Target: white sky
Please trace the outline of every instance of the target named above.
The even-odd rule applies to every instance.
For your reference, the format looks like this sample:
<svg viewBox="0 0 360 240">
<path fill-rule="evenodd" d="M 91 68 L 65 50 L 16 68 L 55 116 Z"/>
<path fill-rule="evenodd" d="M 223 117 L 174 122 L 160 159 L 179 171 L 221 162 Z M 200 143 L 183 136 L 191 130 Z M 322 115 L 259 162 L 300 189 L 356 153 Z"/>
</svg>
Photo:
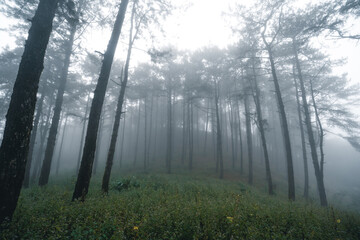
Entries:
<svg viewBox="0 0 360 240">
<path fill-rule="evenodd" d="M 210 45 L 215 45 L 222 48 L 233 42 L 231 31 L 222 14 L 228 10 L 232 4 L 236 3 L 251 4 L 253 0 L 224 0 L 220 1 L 216 0 L 172 0 L 176 5 L 189 3 L 193 4 L 184 12 L 177 12 L 174 16 L 170 16 L 167 20 L 164 26 L 164 31 L 166 32 L 165 39 L 161 37 L 158 39 L 166 45 L 176 46 L 182 50 L 193 50 Z M 341 70 L 347 72 L 352 80 L 360 83 L 360 68 L 357 66 L 360 61 L 360 45 L 355 40 L 345 40 L 331 41 L 329 40 L 322 43 L 328 53 L 335 58 L 348 58 L 348 63 Z M 110 36 L 110 30 L 101 30 L 89 34 L 86 39 L 90 43 L 85 43 L 88 47 L 90 51 L 104 51 Z M 7 31 L 1 31 L 11 24 L 0 12 L 0 50 L 6 46 L 15 47 L 14 40 Z M 133 61 L 141 61 L 148 60 L 148 56 L 139 50 L 133 50 Z M 119 42 L 118 50 L 116 55 L 121 59 L 126 49 L 125 44 Z M 147 51 L 147 47 L 140 40 L 134 45 Z M 297 0 L 298 6 L 303 6 L 312 0 Z"/>
</svg>

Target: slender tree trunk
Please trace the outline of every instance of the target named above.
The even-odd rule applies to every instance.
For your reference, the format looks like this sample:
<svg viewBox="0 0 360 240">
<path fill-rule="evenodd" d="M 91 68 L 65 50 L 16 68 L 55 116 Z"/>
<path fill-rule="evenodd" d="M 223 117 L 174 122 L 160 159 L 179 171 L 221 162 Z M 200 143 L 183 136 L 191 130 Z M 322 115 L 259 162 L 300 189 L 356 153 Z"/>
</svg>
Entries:
<svg viewBox="0 0 360 240">
<path fill-rule="evenodd" d="M 32 176 L 31 182 L 35 184 L 35 180 L 39 177 L 39 173 L 41 166 L 41 161 L 44 151 L 43 151 L 45 140 L 46 139 L 49 128 L 51 115 L 52 105 L 53 102 L 51 96 L 50 98 L 50 102 L 48 110 L 46 116 L 47 116 L 46 119 L 45 124 L 43 123 L 41 124 L 40 133 L 40 146 L 38 150 L 36 155 L 36 159 Z"/>
<path fill-rule="evenodd" d="M 59 151 L 57 162 L 56 169 L 56 174 L 57 176 L 59 171 L 60 165 L 61 155 L 63 146 L 64 138 L 65 138 L 66 128 L 68 120 L 68 114 L 65 119 L 62 135 Z"/>
<path fill-rule="evenodd" d="M 246 92 L 244 98 L 244 102 L 246 121 L 246 129 L 247 141 L 248 153 L 249 169 L 248 182 L 250 185 L 253 184 L 253 154 L 252 147 L 253 149 L 252 142 L 252 138 L 251 123 L 249 105 L 248 95 Z"/>
<path fill-rule="evenodd" d="M 277 75 L 271 47 L 266 41 L 264 35 L 262 37 L 266 47 L 269 57 L 271 67 L 271 71 L 273 79 L 279 112 L 280 116 L 281 127 L 284 140 L 285 147 L 286 153 L 287 168 L 288 182 L 288 196 L 289 200 L 295 201 L 295 183 L 294 176 L 293 163 L 291 147 L 290 137 L 286 114 L 279 83 Z"/>
<path fill-rule="evenodd" d="M 295 87 L 296 92 L 297 108 L 298 117 L 299 121 L 300 131 L 301 137 L 302 151 L 304 166 L 304 198 L 307 199 L 309 198 L 309 180 L 308 165 L 307 154 L 305 138 L 303 123 L 301 111 L 301 106 L 299 96 L 299 91 L 298 84 L 296 80 L 295 70 L 295 66 L 294 65 L 293 71 Z"/>
<path fill-rule="evenodd" d="M 189 170 L 192 170 L 193 168 L 193 101 L 192 101 L 189 96 L 189 101 L 187 107 L 188 113 L 188 117 L 189 135 Z"/>
<path fill-rule="evenodd" d="M 324 133 L 321 121 L 319 115 L 318 110 L 315 99 L 314 93 L 312 80 L 310 80 L 310 88 L 313 105 L 315 115 L 317 123 L 319 130 L 319 137 L 320 141 L 319 145 L 320 151 L 320 169 L 322 177 L 324 176 L 324 152 L 323 148 L 324 138 Z"/>
<path fill-rule="evenodd" d="M 121 77 L 121 86 L 117 106 L 116 114 L 110 143 L 105 170 L 103 177 L 102 186 L 102 190 L 104 193 L 108 193 L 108 188 L 113 161 L 117 139 L 118 132 L 119 128 L 121 115 L 125 96 L 125 92 L 127 85 L 130 62 L 132 49 L 133 44 L 137 34 L 136 32 L 133 40 L 134 19 L 135 9 L 135 3 L 133 6 L 131 18 L 131 24 L 130 29 L 128 49 L 124 72 Z M 145 136 L 145 147 L 146 145 L 146 135 Z M 145 120 L 145 126 L 146 124 L 146 118 Z M 146 134 L 146 128 L 144 133 Z M 146 165 L 143 166 L 146 168 Z M 139 105 L 140 108 L 140 102 Z M 146 152 L 146 146 L 145 149 Z M 137 32 L 138 28 L 136 31 Z M 146 104 L 145 107 L 146 109 Z M 140 116 L 140 111 L 139 114 Z M 145 161 L 146 163 L 146 158 Z"/>
<path fill-rule="evenodd" d="M 187 133 L 186 116 L 186 105 L 185 98 L 184 96 L 183 105 L 183 116 L 182 133 L 182 147 L 181 160 L 181 164 L 184 165 L 185 161 L 186 150 L 187 138 Z"/>
<path fill-rule="evenodd" d="M 323 179 L 323 175 L 321 171 L 321 167 L 319 164 L 317 152 L 315 142 L 311 121 L 308 104 L 307 102 L 306 95 L 305 85 L 303 80 L 302 75 L 300 64 L 298 57 L 298 55 L 296 43 L 295 39 L 293 39 L 293 48 L 295 59 L 296 64 L 298 72 L 298 76 L 302 95 L 302 99 L 305 117 L 305 123 L 306 123 L 310 146 L 315 172 L 320 199 L 321 206 L 326 206 L 328 205 L 327 200 L 324 183 Z"/>
<path fill-rule="evenodd" d="M 166 163 L 167 173 L 170 174 L 171 172 L 171 168 L 172 148 L 172 95 L 171 84 L 171 80 L 169 77 L 168 81 L 167 100 L 167 144 L 166 159 Z"/>
<path fill-rule="evenodd" d="M 29 150 L 28 155 L 28 159 L 27 161 L 25 173 L 23 185 L 24 188 L 28 188 L 30 183 L 30 174 L 33 157 L 33 151 L 35 146 L 36 140 L 37 131 L 40 120 L 40 116 L 41 117 L 44 100 L 45 96 L 46 88 L 45 85 L 40 99 L 38 105 L 38 107 L 34 121 L 34 124 L 33 129 L 31 135 Z"/>
<path fill-rule="evenodd" d="M 98 142 L 96 146 L 95 155 L 94 163 L 93 168 L 93 175 L 96 175 L 97 173 L 97 167 L 98 165 L 100 152 L 103 141 L 102 142 L 103 136 L 103 132 L 104 122 L 105 116 L 102 116 L 100 120 L 100 125 L 98 131 L 98 138 L 97 140 Z M 105 115 L 105 113 L 102 114 Z"/>
<path fill-rule="evenodd" d="M 243 174 L 243 164 L 244 160 L 243 147 L 242 135 L 241 114 L 239 106 L 238 101 L 236 102 L 237 106 L 237 110 L 238 110 L 237 114 L 239 130 L 239 137 L 240 153 L 240 173 Z"/>
<path fill-rule="evenodd" d="M 6 220 L 11 220 L 13 214 L 16 207 L 24 177 L 31 132 L 33 123 L 39 79 L 43 69 L 44 56 L 52 29 L 52 24 L 58 2 L 58 0 L 40 0 L 38 7 L 34 16 L 31 21 L 32 24 L 30 28 L 24 51 L 16 79 L 8 111 L 6 117 L 6 123 L 4 131 L 2 143 L 0 149 L 0 224 Z"/>
<path fill-rule="evenodd" d="M 158 129 L 158 125 L 160 124 L 159 117 L 159 96 L 156 101 L 156 106 L 155 123 L 155 129 L 154 133 L 155 131 L 154 141 L 154 145 L 153 150 L 154 148 L 153 159 L 152 157 L 153 162 L 154 162 L 157 156 L 157 145 Z"/>
<path fill-rule="evenodd" d="M 86 125 L 88 112 L 89 110 L 90 94 L 89 92 L 88 97 L 85 112 L 83 119 L 83 125 L 80 144 L 78 155 L 77 165 L 76 169 L 76 173 L 78 173 L 80 165 L 81 155 L 81 151 L 83 147 L 84 144 L 85 134 Z"/>
<path fill-rule="evenodd" d="M 262 116 L 262 111 L 260 99 L 260 91 L 257 80 L 256 75 L 255 68 L 255 64 L 254 61 L 252 66 L 253 76 L 253 95 L 256 108 L 257 116 L 257 123 L 261 138 L 263 152 L 264 156 L 266 172 L 266 177 L 268 184 L 268 191 L 269 195 L 273 195 L 274 194 L 273 190 L 273 186 L 271 173 L 269 156 L 267 146 L 265 133 L 264 124 L 264 120 Z"/>
<path fill-rule="evenodd" d="M 219 168 L 220 172 L 219 178 L 222 179 L 223 179 L 224 175 L 223 164 L 223 160 L 222 143 L 222 139 L 219 112 L 219 92 L 218 85 L 219 84 L 215 83 L 215 107 L 216 115 L 217 133 L 217 156 L 219 164 L 220 170 Z"/>
<path fill-rule="evenodd" d="M 115 52 L 125 16 L 126 11 L 129 0 L 122 0 L 119 9 L 114 26 L 113 31 L 104 56 L 103 62 L 98 81 L 95 91 L 90 112 L 89 120 L 83 154 L 79 172 L 73 195 L 72 200 L 80 199 L 84 202 L 86 194 L 87 194 L 91 176 L 96 146 L 97 133 L 99 125 L 99 121 L 104 100 L 107 85 Z"/>
<path fill-rule="evenodd" d="M 146 156 L 147 164 L 148 168 L 150 165 L 150 151 L 152 139 L 152 135 L 153 121 L 153 105 L 154 95 L 152 92 L 151 100 L 150 115 L 149 132 L 148 143 Z"/>
<path fill-rule="evenodd" d="M 148 115 L 147 117 L 148 112 L 147 107 L 147 97 L 145 97 L 144 102 L 144 159 L 143 166 L 145 171 L 147 168 L 147 121 Z"/>
<path fill-rule="evenodd" d="M 121 169 L 123 161 L 124 144 L 124 140 L 126 125 L 126 118 L 125 113 L 124 111 L 123 118 L 123 124 L 121 140 L 120 152 L 120 156 L 119 165 Z M 124 109 L 126 109 L 126 104 L 124 101 Z"/>
<path fill-rule="evenodd" d="M 72 51 L 77 24 L 75 23 L 71 23 L 70 35 L 65 48 L 65 57 L 60 79 L 60 83 L 57 94 L 54 110 L 54 114 L 52 119 L 52 123 L 50 129 L 45 152 L 45 156 L 43 162 L 40 176 L 39 181 L 39 186 L 43 186 L 47 184 L 49 179 L 52 161 L 55 146 L 57 137 L 58 128 L 63 101 L 63 97 L 65 90 L 69 68 Z"/>
<path fill-rule="evenodd" d="M 139 136 L 140 128 L 140 118 L 141 114 L 140 101 L 138 101 L 139 106 L 138 109 L 138 115 L 137 128 L 136 139 L 134 151 L 134 160 L 133 165 L 136 166 L 137 159 L 138 147 Z"/>
<path fill-rule="evenodd" d="M 235 167 L 235 151 L 234 132 L 235 134 L 234 129 L 233 112 L 232 110 L 231 101 L 229 103 L 229 116 L 230 130 L 231 144 L 232 160 L 232 169 L 236 168 Z"/>
<path fill-rule="evenodd" d="M 107 158 L 106 165 L 103 177 L 102 184 L 102 190 L 104 193 L 108 193 L 109 183 L 112 168 L 114 155 L 115 153 L 115 149 L 119 130 L 120 122 L 122 111 L 124 101 L 125 93 L 128 77 L 125 78 L 125 73 L 124 75 L 122 70 L 120 80 L 121 78 L 121 86 L 118 98 L 115 117 L 115 121 L 114 121 L 112 133 Z M 128 57 L 126 61 L 125 68 L 125 72 L 128 71 L 129 64 L 128 63 L 130 60 L 130 56 L 128 53 Z M 133 46 L 129 46 L 129 48 L 131 47 Z"/>
<path fill-rule="evenodd" d="M 208 132 L 209 115 L 209 100 L 208 102 L 206 112 L 206 118 L 205 133 L 205 137 L 203 151 L 204 156 L 206 153 L 207 140 Z"/>
</svg>

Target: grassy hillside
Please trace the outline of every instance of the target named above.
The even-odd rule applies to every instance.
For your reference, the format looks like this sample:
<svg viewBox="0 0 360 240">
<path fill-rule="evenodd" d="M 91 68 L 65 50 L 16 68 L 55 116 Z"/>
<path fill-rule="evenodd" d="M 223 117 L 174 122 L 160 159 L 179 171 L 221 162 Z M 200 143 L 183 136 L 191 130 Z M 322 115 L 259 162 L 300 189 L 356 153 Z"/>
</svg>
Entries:
<svg viewBox="0 0 360 240">
<path fill-rule="evenodd" d="M 360 239 L 360 216 L 336 210 L 332 208 L 324 209 L 317 206 L 299 202 L 291 203 L 280 197 L 270 197 L 259 192 L 255 189 L 235 181 L 219 180 L 207 177 L 196 177 L 184 174 L 180 175 L 146 174 L 129 175 L 112 182 L 112 188 L 108 196 L 102 196 L 100 190 L 100 179 L 94 179 L 86 202 L 70 202 L 74 183 L 74 179 L 68 180 L 59 180 L 42 189 L 36 187 L 23 191 L 12 223 L 0 233 L 0 239 Z"/>
</svg>

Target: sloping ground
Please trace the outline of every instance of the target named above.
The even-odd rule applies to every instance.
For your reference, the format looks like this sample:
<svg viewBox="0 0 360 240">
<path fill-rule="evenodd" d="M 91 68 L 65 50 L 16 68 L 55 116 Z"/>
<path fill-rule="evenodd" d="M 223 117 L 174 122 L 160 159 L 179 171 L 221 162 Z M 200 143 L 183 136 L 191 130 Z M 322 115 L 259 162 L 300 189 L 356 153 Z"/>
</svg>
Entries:
<svg viewBox="0 0 360 240">
<path fill-rule="evenodd" d="M 42 189 L 36 187 L 23 191 L 12 223 L 0 233 L 0 239 L 360 239 L 360 216 L 340 211 L 330 208 L 326 209 L 303 203 L 291 203 L 278 197 L 269 197 L 243 184 L 232 181 L 223 181 L 210 178 L 181 175 L 152 175 L 138 174 L 134 176 L 128 176 L 114 183 L 109 196 L 102 196 L 100 192 L 100 181 L 95 180 L 85 203 L 77 202 L 70 202 L 74 182 L 67 181 L 55 183 Z"/>
</svg>

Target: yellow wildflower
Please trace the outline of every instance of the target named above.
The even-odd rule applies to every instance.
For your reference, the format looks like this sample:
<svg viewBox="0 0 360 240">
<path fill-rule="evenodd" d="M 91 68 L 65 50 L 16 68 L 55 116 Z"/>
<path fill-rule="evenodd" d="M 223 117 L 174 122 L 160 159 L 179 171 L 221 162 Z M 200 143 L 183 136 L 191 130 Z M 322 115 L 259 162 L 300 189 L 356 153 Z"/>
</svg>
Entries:
<svg viewBox="0 0 360 240">
<path fill-rule="evenodd" d="M 136 231 L 140 228 L 138 226 L 134 226 L 133 229 L 134 230 Z"/>
<path fill-rule="evenodd" d="M 233 217 L 228 216 L 227 219 L 231 224 L 233 221 Z"/>
<path fill-rule="evenodd" d="M 336 222 L 339 223 L 342 221 L 339 219 L 337 219 Z"/>
</svg>

